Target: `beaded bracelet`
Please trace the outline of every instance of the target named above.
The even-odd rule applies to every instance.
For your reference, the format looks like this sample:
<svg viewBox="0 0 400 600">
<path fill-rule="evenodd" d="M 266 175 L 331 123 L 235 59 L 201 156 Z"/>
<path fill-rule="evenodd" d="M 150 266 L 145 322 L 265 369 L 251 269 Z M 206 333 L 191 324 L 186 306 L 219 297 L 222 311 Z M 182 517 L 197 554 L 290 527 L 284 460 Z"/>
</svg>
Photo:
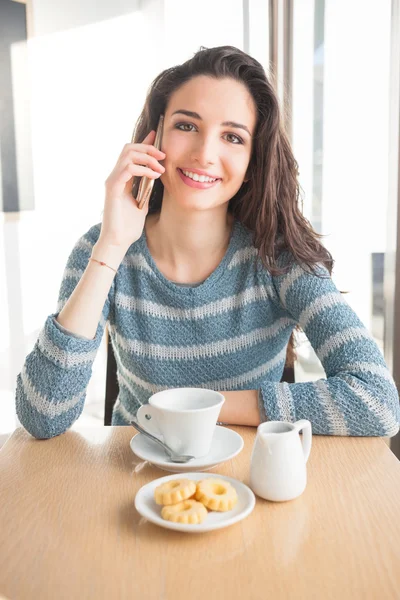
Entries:
<svg viewBox="0 0 400 600">
<path fill-rule="evenodd" d="M 91 257 L 89 260 L 92 261 L 96 262 L 102 266 L 105 266 L 112 270 L 116 273 L 117 273 L 117 270 L 110 266 L 104 262 Z"/>
</svg>

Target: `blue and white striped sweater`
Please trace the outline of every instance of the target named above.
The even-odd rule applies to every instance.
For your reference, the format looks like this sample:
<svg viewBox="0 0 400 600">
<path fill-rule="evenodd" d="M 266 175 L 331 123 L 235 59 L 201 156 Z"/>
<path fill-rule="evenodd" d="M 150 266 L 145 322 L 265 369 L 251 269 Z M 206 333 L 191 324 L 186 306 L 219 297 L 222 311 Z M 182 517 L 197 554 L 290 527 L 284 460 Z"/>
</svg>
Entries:
<svg viewBox="0 0 400 600">
<path fill-rule="evenodd" d="M 171 387 L 204 387 L 222 391 L 252 389 L 259 390 L 261 419 L 292 421 L 310 419 L 315 434 L 367 436 L 394 436 L 399 429 L 400 413 L 398 393 L 377 345 L 335 286 L 324 268 L 319 266 L 320 278 L 295 264 L 286 275 L 272 277 L 257 259 L 250 233 L 236 221 L 225 257 L 214 272 L 202 284 L 192 287 L 182 287 L 166 279 L 157 268 L 149 252 L 145 234 L 130 247 L 115 277 L 105 304 L 95 339 L 89 340 L 71 335 L 60 327 L 54 318 L 65 304 L 86 268 L 92 249 L 100 234 L 100 225 L 93 226 L 77 243 L 68 260 L 60 290 L 57 314 L 49 316 L 34 348 L 27 358 L 17 382 L 16 403 L 18 417 L 25 428 L 35 437 L 48 438 L 66 431 L 81 414 L 95 356 L 107 322 L 116 357 L 120 393 L 113 412 L 112 425 L 127 425 L 131 416 L 154 392 Z M 285 362 L 287 344 L 292 331 L 297 322 L 303 328 L 324 367 L 327 378 L 314 382 L 288 384 L 280 382 Z"/>
</svg>

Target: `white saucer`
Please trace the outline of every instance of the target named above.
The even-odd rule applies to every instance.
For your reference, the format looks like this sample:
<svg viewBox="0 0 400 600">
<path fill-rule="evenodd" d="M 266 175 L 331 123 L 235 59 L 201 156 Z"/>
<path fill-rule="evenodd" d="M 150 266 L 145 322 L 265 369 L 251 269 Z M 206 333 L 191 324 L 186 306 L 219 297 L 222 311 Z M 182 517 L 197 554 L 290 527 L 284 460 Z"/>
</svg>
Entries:
<svg viewBox="0 0 400 600">
<path fill-rule="evenodd" d="M 156 487 L 170 480 L 176 479 L 182 477 L 178 474 L 172 475 L 156 479 L 141 487 L 137 493 L 135 499 L 135 507 L 142 517 L 155 524 L 166 528 L 184 532 L 197 533 L 205 532 L 226 527 L 242 520 L 250 514 L 254 508 L 256 500 L 255 496 L 251 489 L 240 481 L 236 479 L 213 473 L 207 475 L 207 478 L 216 478 L 225 480 L 234 486 L 238 495 L 238 500 L 234 508 L 225 512 L 210 511 L 203 523 L 197 524 L 185 524 L 168 521 L 161 517 L 161 506 L 156 504 L 154 497 L 154 491 Z M 201 473 L 189 472 L 184 476 L 196 481 L 205 478 Z"/>
<path fill-rule="evenodd" d="M 179 473 L 193 471 L 204 471 L 230 459 L 239 454 L 244 445 L 243 438 L 236 432 L 228 428 L 221 426 L 216 426 L 210 451 L 207 455 L 201 458 L 192 459 L 188 463 L 182 464 L 170 462 L 163 450 L 159 445 L 140 433 L 134 436 L 130 442 L 130 446 L 133 452 L 140 458 L 164 470 L 175 473 Z"/>
</svg>

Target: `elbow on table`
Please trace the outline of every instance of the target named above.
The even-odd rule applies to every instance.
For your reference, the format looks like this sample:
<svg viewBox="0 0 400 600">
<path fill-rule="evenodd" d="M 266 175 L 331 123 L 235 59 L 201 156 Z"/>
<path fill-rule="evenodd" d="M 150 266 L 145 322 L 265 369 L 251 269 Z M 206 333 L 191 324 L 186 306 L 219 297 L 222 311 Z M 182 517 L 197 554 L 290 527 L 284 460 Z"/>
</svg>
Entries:
<svg viewBox="0 0 400 600">
<path fill-rule="evenodd" d="M 394 437 L 400 431 L 400 412 L 399 395 L 396 387 L 393 381 L 386 380 L 385 385 L 380 384 L 379 388 L 371 387 L 369 400 L 375 405 L 374 412 L 379 418 L 380 427 L 370 433 L 364 434 L 379 437 Z M 376 401 L 377 398 L 383 400 L 378 404 Z M 372 426 L 366 424 L 367 429 Z"/>
<path fill-rule="evenodd" d="M 393 437 L 399 433 L 400 429 L 400 410 L 398 401 L 392 416 L 392 411 L 389 409 L 393 419 L 388 419 L 385 425 L 385 433 L 383 437 Z"/>
<path fill-rule="evenodd" d="M 400 426 L 398 420 L 391 416 L 390 418 L 386 419 L 384 423 L 380 420 L 379 423 L 375 418 L 363 421 L 364 420 L 357 421 L 357 423 L 352 422 L 352 424 L 347 426 L 347 430 L 345 434 L 342 430 L 340 433 L 334 432 L 329 434 L 338 435 L 343 435 L 351 437 L 369 437 L 392 438 L 399 432 Z"/>
<path fill-rule="evenodd" d="M 388 424 L 384 434 L 380 437 L 387 437 L 391 438 L 397 435 L 400 429 L 400 424 L 399 419 L 394 419 L 392 424 Z"/>
<path fill-rule="evenodd" d="M 33 437 L 39 440 L 51 439 L 64 433 L 69 429 L 75 420 L 66 422 L 67 423 L 44 417 L 39 419 L 37 418 L 33 418 L 29 411 L 23 410 L 19 410 L 17 405 L 17 415 L 20 422 L 24 429 Z"/>
<path fill-rule="evenodd" d="M 400 412 L 399 395 L 395 384 L 388 371 L 380 371 L 378 377 L 373 373 L 355 375 L 343 374 L 342 376 L 348 386 L 343 398 L 343 415 L 347 423 L 347 435 L 351 436 L 374 437 L 394 437 L 400 430 Z"/>
<path fill-rule="evenodd" d="M 63 429 L 52 427 L 48 425 L 38 427 L 37 423 L 27 422 L 23 422 L 19 416 L 21 424 L 24 428 L 30 435 L 36 439 L 41 440 L 45 440 L 50 439 L 62 434 L 70 428 L 68 426 L 67 429 Z"/>
<path fill-rule="evenodd" d="M 383 437 L 394 437 L 399 432 L 400 428 L 400 407 L 399 394 L 395 382 L 392 380 L 387 382 L 387 408 L 389 415 L 385 421 L 384 428 L 386 431 Z"/>
<path fill-rule="evenodd" d="M 85 398 L 85 394 L 72 408 L 54 416 L 38 410 L 28 398 L 23 388 L 20 376 L 18 376 L 16 395 L 16 413 L 19 421 L 26 431 L 36 439 L 49 439 L 65 433 L 77 419 L 82 412 Z"/>
</svg>

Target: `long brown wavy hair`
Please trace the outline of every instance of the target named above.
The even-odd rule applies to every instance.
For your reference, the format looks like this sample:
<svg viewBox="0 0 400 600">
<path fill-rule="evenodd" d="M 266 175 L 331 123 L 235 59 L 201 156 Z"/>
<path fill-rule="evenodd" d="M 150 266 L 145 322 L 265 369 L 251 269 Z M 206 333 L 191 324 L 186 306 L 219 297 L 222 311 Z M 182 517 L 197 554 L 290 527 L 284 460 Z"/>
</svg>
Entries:
<svg viewBox="0 0 400 600">
<path fill-rule="evenodd" d="M 288 271 L 293 263 L 307 266 L 313 271 L 317 263 L 322 263 L 331 274 L 333 265 L 332 256 L 319 240 L 322 236 L 314 231 L 310 223 L 302 214 L 302 202 L 298 177 L 298 165 L 295 159 L 283 124 L 277 95 L 261 64 L 248 54 L 233 46 L 222 46 L 213 48 L 202 47 L 193 57 L 182 64 L 166 69 L 155 78 L 148 91 L 145 104 L 134 129 L 133 142 L 140 143 L 151 130 L 156 130 L 160 115 L 165 113 L 171 95 L 182 85 L 196 76 L 205 75 L 216 79 L 229 78 L 244 84 L 253 97 L 257 110 L 257 121 L 253 139 L 252 153 L 246 176 L 247 180 L 229 202 L 228 209 L 253 235 L 253 242 L 258 251 L 258 256 L 272 275 L 280 275 Z M 149 204 L 149 214 L 161 211 L 164 186 L 160 180 L 156 178 Z M 292 366 L 296 355 L 294 349 L 294 334 L 292 333 L 288 345 L 286 366 Z M 284 251 L 291 258 L 282 268 L 277 261 Z M 140 178 L 134 178 L 132 194 L 137 197 Z"/>
</svg>

